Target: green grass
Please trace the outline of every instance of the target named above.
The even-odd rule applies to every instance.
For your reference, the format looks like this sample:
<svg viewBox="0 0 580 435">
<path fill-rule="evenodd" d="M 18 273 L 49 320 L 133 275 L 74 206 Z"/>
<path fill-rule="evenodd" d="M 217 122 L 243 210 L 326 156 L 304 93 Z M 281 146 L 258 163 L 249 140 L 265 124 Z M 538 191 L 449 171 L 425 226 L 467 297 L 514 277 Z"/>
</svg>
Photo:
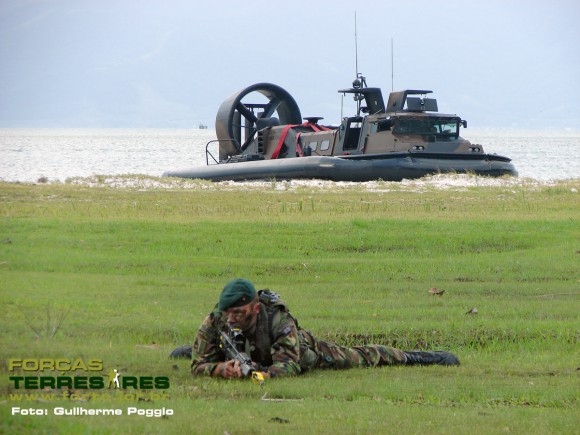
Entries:
<svg viewBox="0 0 580 435">
<path fill-rule="evenodd" d="M 281 190 L 275 181 L 263 188 L 225 188 L 195 181 L 191 190 L 90 188 L 68 184 L 56 185 L 0 184 L 0 305 L 1 321 L 0 432 L 11 433 L 384 433 L 429 431 L 435 433 L 579 433 L 580 282 L 579 179 L 546 186 L 522 183 L 518 186 L 412 190 L 395 184 L 375 193 L 359 188 Z M 323 338 L 350 345 L 374 342 L 409 349 L 449 349 L 461 358 L 461 367 L 392 367 L 334 372 L 316 371 L 297 378 L 273 380 L 260 389 L 251 383 L 190 377 L 187 361 L 171 361 L 166 357 L 175 346 L 189 343 L 227 280 L 240 275 L 281 294 L 303 326 Z M 26 417 L 10 415 L 14 391 L 7 365 L 8 358 L 100 358 L 106 369 L 119 368 L 124 374 L 170 377 L 169 398 L 150 401 L 121 401 L 119 392 L 107 401 L 95 397 L 86 402 L 51 397 L 17 403 L 22 406 L 52 410 L 55 406 L 170 408 L 176 413 L 168 418 L 128 417 Z M 446 290 L 442 297 L 429 296 L 431 286 Z M 477 315 L 464 314 L 477 306 Z"/>
</svg>

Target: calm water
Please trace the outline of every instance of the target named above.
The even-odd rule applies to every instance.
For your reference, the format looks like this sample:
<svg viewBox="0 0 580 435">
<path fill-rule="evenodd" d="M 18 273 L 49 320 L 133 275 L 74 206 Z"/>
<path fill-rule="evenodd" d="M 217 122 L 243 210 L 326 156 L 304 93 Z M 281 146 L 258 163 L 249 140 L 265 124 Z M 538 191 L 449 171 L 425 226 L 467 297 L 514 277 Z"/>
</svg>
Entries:
<svg viewBox="0 0 580 435">
<path fill-rule="evenodd" d="M 166 170 L 201 165 L 205 165 L 205 144 L 216 137 L 214 130 L 120 129 L 0 129 L 0 180 L 30 182 L 45 177 L 52 181 L 64 181 L 68 177 L 99 175 L 136 174 L 159 176 Z M 484 131 L 467 129 L 462 135 L 474 143 L 482 144 L 487 153 L 496 153 L 510 157 L 522 177 L 528 177 L 540 180 L 557 180 L 580 177 L 580 132 Z"/>
</svg>

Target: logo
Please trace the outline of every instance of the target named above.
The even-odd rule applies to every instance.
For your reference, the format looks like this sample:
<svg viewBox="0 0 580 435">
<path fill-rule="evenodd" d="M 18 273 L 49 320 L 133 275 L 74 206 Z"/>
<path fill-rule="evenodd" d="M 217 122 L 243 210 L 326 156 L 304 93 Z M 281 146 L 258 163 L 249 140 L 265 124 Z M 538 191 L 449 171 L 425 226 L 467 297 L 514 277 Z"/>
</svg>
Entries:
<svg viewBox="0 0 580 435">
<path fill-rule="evenodd" d="M 120 388 L 120 385 L 119 380 L 120 374 L 117 369 L 112 370 L 114 371 L 109 372 L 109 388 L 111 388 L 112 384 L 116 389 Z"/>
<path fill-rule="evenodd" d="M 156 389 L 165 390 L 170 387 L 169 378 L 164 376 L 138 376 L 124 375 L 116 368 L 110 369 L 106 375 L 100 374 L 104 369 L 103 360 L 94 358 L 86 360 L 61 358 L 57 359 L 43 358 L 38 359 L 34 358 L 26 359 L 16 358 L 8 360 L 8 372 L 23 372 L 23 375 L 13 375 L 8 378 L 14 390 L 36 390 L 68 388 L 78 390 L 129 389 L 138 390 L 151 390 Z M 29 375 L 29 372 L 46 372 L 46 371 L 62 373 L 58 375 Z M 89 372 L 89 375 L 79 375 L 77 371 Z"/>
</svg>

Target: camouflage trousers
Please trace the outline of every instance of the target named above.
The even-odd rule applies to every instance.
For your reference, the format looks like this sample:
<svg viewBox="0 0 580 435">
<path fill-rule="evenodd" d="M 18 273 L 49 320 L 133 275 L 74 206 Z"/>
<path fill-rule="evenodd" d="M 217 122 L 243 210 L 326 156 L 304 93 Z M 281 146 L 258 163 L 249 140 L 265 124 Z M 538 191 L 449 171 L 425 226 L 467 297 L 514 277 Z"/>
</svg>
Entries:
<svg viewBox="0 0 580 435">
<path fill-rule="evenodd" d="M 358 367 L 373 367 L 385 365 L 405 364 L 405 357 L 403 351 L 388 346 L 372 344 L 361 346 L 346 347 L 316 339 L 306 330 L 299 330 L 300 346 L 300 365 L 302 370 L 305 371 L 312 369 L 346 369 Z"/>
</svg>

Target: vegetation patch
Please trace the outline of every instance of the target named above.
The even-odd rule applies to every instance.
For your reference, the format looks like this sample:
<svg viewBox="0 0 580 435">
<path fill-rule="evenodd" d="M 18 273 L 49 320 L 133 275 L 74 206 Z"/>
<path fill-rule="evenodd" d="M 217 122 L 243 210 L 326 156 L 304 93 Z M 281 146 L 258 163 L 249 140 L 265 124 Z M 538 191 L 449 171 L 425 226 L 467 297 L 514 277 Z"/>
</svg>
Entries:
<svg viewBox="0 0 580 435">
<path fill-rule="evenodd" d="M 98 176 L 93 186 L 79 179 L 57 184 L 0 183 L 0 311 L 2 322 L 0 381 L 0 433 L 10 433 L 375 433 L 428 431 L 434 433 L 576 433 L 579 424 L 580 294 L 578 281 L 580 180 L 541 184 L 518 180 L 499 182 L 476 178 L 436 178 L 414 183 L 294 184 L 275 180 L 251 185 L 123 177 L 117 185 Z M 271 380 L 260 388 L 251 383 L 191 377 L 188 361 L 167 358 L 173 348 L 192 342 L 197 329 L 216 302 L 221 287 L 233 277 L 245 277 L 282 295 L 302 327 L 322 338 L 346 345 L 385 344 L 405 349 L 447 349 L 460 356 L 461 367 L 388 367 L 337 372 L 313 371 L 296 378 Z M 103 360 L 103 373 L 116 368 L 126 375 L 168 377 L 171 388 L 145 397 L 112 389 L 84 398 L 71 388 L 18 391 L 8 377 L 24 375 L 22 370 L 9 370 L 8 361 L 14 358 Z M 173 410 L 173 415 L 153 417 L 54 416 L 54 408 L 80 408 L 112 407 Z M 47 417 L 12 415 L 13 406 L 49 409 Z M 59 371 L 29 371 L 30 376 L 60 376 Z M 81 369 L 74 376 L 88 375 Z"/>
</svg>

